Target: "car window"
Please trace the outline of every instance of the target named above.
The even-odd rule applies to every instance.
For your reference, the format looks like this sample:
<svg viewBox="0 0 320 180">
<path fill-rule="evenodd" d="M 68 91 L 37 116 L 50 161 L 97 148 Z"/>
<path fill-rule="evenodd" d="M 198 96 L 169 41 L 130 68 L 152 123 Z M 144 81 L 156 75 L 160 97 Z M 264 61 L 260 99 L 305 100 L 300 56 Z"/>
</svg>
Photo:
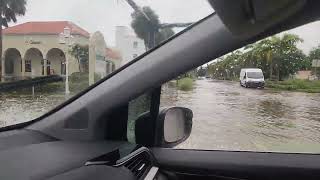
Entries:
<svg viewBox="0 0 320 180">
<path fill-rule="evenodd" d="M 127 138 L 129 142 L 134 143 L 135 143 L 136 138 L 135 137 L 135 123 L 136 121 L 142 114 L 150 112 L 151 104 L 151 93 L 146 93 L 133 100 L 129 102 L 128 107 L 128 112 L 127 131 Z"/>
<path fill-rule="evenodd" d="M 32 120 L 39 117 L 77 94 L 131 61 L 188 26 L 211 14 L 213 10 L 206 0 L 167 0 L 163 1 L 151 0 L 97 0 L 93 1 L 83 0 L 21 0 L 17 1 L 3 1 L 0 5 L 1 34 L 2 45 L 0 49 L 0 127 L 12 125 Z M 1 11 L 6 8 L 6 12 Z"/>
<path fill-rule="evenodd" d="M 191 109 L 194 115 L 192 132 L 190 137 L 175 148 L 189 149 L 244 151 L 279 152 L 302 153 L 320 153 L 320 38 L 318 34 L 320 27 L 320 22 L 314 22 L 264 39 L 255 43 L 246 46 L 201 66 L 162 85 L 161 107 L 179 106 Z"/>
<path fill-rule="evenodd" d="M 263 78 L 263 73 L 261 72 L 248 72 L 247 75 L 248 73 L 248 78 L 257 79 Z"/>
</svg>

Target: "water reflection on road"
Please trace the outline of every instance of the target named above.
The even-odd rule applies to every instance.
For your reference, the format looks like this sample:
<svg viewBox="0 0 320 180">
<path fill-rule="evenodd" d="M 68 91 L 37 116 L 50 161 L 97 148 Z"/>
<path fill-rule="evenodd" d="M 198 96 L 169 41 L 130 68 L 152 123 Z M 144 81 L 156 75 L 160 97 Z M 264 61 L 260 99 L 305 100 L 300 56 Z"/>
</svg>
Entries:
<svg viewBox="0 0 320 180">
<path fill-rule="evenodd" d="M 187 107 L 193 110 L 194 114 L 192 134 L 188 140 L 183 144 L 178 148 L 206 149 L 231 150 L 261 151 L 300 152 L 313 152 L 320 153 L 320 94 L 313 94 L 289 92 L 274 92 L 267 90 L 248 89 L 240 87 L 238 83 L 232 82 L 205 80 L 196 80 L 194 90 L 188 92 L 178 91 L 175 87 L 168 85 L 164 86 L 162 94 L 161 106 L 180 106 Z"/>
</svg>

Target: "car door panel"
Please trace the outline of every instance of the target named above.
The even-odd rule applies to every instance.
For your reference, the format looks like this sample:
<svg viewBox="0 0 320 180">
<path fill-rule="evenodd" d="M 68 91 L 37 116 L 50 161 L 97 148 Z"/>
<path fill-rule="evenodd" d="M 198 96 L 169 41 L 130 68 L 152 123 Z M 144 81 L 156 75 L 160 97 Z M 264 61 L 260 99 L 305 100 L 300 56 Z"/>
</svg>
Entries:
<svg viewBox="0 0 320 180">
<path fill-rule="evenodd" d="M 24 129 L 20 130 L 17 130 L 4 132 L 0 133 L 0 151 L 11 149 L 33 144 L 37 144 L 47 142 L 57 141 L 57 139 L 44 134 L 40 132 L 29 130 Z"/>
<path fill-rule="evenodd" d="M 0 151 L 0 160 L 2 163 L 0 166 L 0 179 L 42 179 L 54 176 L 84 166 L 87 161 L 117 149 L 122 145 L 127 146 L 127 143 L 123 142 L 106 141 L 98 142 L 79 142 L 57 141 L 47 142 L 37 144 L 33 144 L 7 150 Z"/>
<path fill-rule="evenodd" d="M 293 154 L 271 153 L 241 152 L 215 151 L 188 150 L 168 149 L 154 148 L 153 152 L 159 164 L 160 169 L 175 173 L 179 177 L 185 179 L 198 177 L 196 179 L 246 179 L 250 180 L 255 179 L 263 180 L 276 179 L 320 179 L 320 158 L 318 155 L 310 154 Z"/>
</svg>

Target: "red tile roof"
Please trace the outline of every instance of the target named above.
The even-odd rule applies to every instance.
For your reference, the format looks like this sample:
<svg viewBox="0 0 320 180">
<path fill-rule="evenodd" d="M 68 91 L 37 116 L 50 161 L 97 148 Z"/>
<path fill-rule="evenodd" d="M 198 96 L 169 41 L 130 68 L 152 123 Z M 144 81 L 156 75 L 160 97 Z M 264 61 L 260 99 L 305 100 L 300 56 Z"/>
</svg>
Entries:
<svg viewBox="0 0 320 180">
<path fill-rule="evenodd" d="M 3 30 L 3 34 L 19 34 L 23 35 L 40 34 L 59 34 L 63 31 L 65 27 L 69 27 L 70 28 L 73 35 L 80 35 L 84 36 L 88 38 L 90 37 L 90 34 L 85 30 L 73 23 L 68 21 L 46 21 L 42 22 L 29 22 L 10 27 Z"/>
<path fill-rule="evenodd" d="M 114 60 L 121 60 L 122 58 L 121 53 L 118 51 L 110 48 L 106 48 L 106 57 Z"/>
</svg>

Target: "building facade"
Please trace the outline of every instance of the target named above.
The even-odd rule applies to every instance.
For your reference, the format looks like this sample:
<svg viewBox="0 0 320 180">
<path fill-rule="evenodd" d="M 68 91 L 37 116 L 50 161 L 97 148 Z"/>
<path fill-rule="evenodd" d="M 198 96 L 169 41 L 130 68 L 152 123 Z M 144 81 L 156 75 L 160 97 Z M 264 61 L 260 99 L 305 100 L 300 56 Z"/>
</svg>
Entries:
<svg viewBox="0 0 320 180">
<path fill-rule="evenodd" d="M 143 40 L 138 38 L 137 36 L 132 33 L 128 27 L 124 26 L 117 26 L 116 29 L 116 45 L 117 51 L 118 49 L 122 56 L 122 65 L 126 64 L 132 60 L 147 51 L 146 50 L 145 44 Z"/>
<path fill-rule="evenodd" d="M 93 84 L 95 80 L 94 77 L 97 76 L 101 79 L 102 78 L 103 78 L 112 72 L 116 69 L 120 67 L 122 59 L 121 54 L 117 51 L 108 47 L 107 46 L 106 42 L 102 33 L 98 31 L 94 33 L 93 33 L 91 37 L 90 38 L 90 49 L 91 55 L 89 52 L 89 72 L 91 79 L 90 84 Z"/>
<path fill-rule="evenodd" d="M 108 48 L 107 46 L 105 54 L 106 60 L 108 62 L 106 70 L 107 72 L 107 74 L 109 74 L 120 67 L 122 62 L 122 57 L 121 53 L 117 50 L 113 48 Z"/>
<path fill-rule="evenodd" d="M 65 21 L 49 21 L 47 22 L 29 22 L 7 28 L 3 30 L 3 48 L 0 77 L 23 77 L 34 77 L 50 75 L 66 75 L 66 67 L 68 67 L 68 75 L 81 71 L 79 63 L 81 63 L 69 53 L 74 44 L 78 44 L 84 46 L 89 45 L 90 38 L 90 34 L 85 30 L 71 22 Z M 119 67 L 121 63 L 121 55 L 118 55 L 116 59 L 110 59 L 107 55 L 107 48 L 109 54 L 115 52 L 103 45 L 102 54 L 103 60 L 107 60 L 104 65 L 106 68 L 102 69 L 106 75 L 109 73 L 107 62 L 111 64 L 110 70 L 113 70 Z M 105 43 L 102 33 L 98 42 L 105 44 Z M 69 29 L 70 34 L 68 37 L 64 33 L 65 29 Z M 67 62 L 69 66 L 65 66 Z M 100 67 L 97 63 L 96 67 Z"/>
<path fill-rule="evenodd" d="M 76 59 L 69 55 L 70 44 L 75 43 L 83 45 L 87 44 L 90 36 L 88 32 L 71 22 L 65 21 L 54 21 L 50 22 L 29 22 L 14 26 L 3 30 L 3 50 L 1 66 L 1 75 L 4 77 L 8 77 L 12 76 L 17 77 L 30 77 L 54 74 L 61 75 L 65 75 L 66 71 L 66 61 L 68 58 L 69 68 L 69 75 L 79 71 L 79 65 Z M 64 31 L 65 28 L 69 28 L 71 35 L 69 39 L 62 39 L 61 35 Z"/>
</svg>

